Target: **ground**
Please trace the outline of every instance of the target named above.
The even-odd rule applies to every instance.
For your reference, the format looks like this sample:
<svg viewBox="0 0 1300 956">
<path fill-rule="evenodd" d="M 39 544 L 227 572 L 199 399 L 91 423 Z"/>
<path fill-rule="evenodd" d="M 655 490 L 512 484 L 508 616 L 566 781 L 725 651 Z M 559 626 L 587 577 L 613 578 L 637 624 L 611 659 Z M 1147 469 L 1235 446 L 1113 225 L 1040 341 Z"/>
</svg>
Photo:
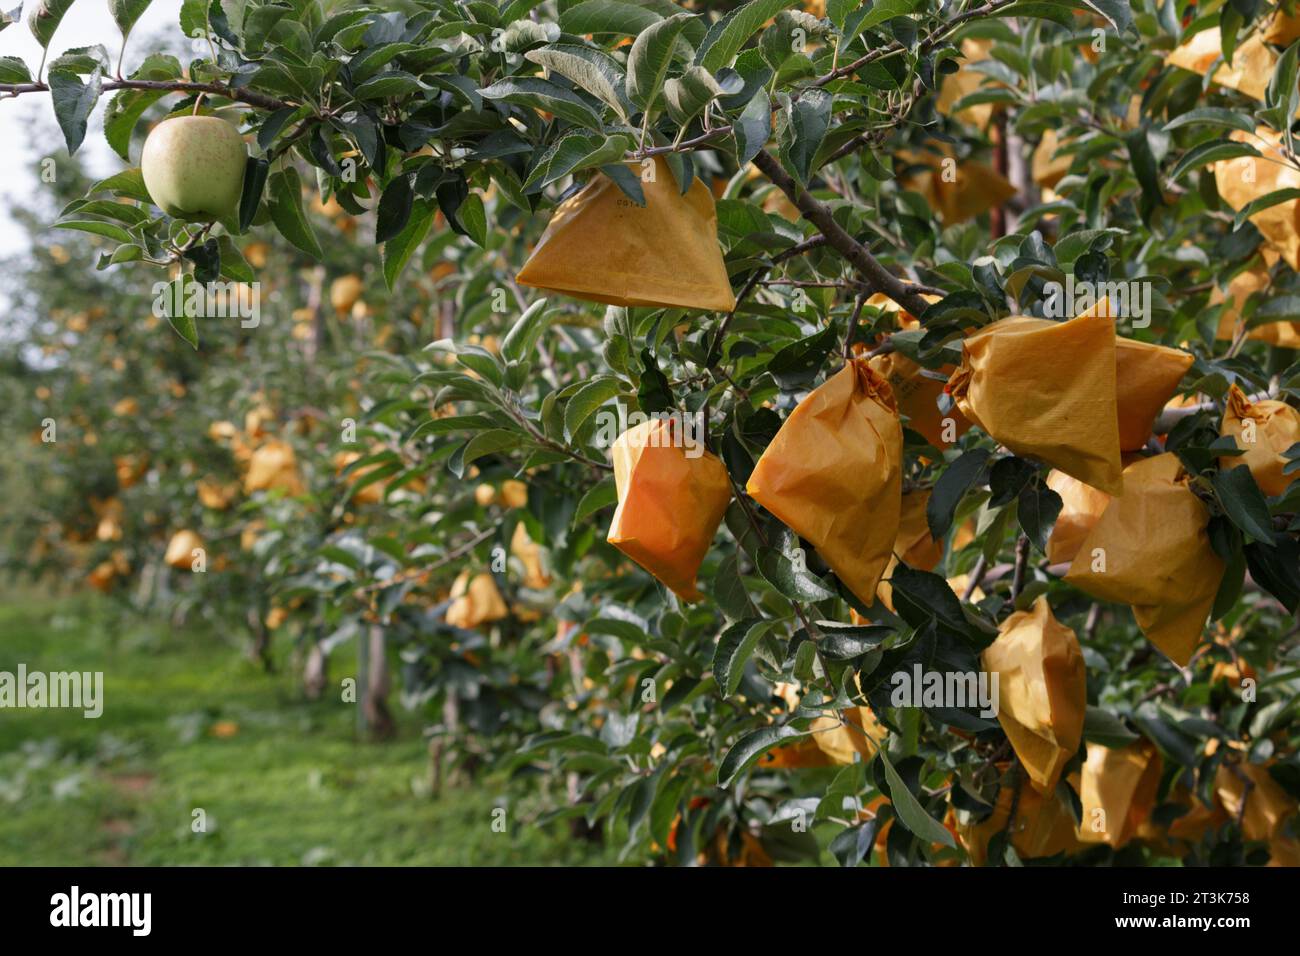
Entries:
<svg viewBox="0 0 1300 956">
<path fill-rule="evenodd" d="M 235 645 L 204 629 L 138 621 L 119 628 L 98 596 L 77 594 L 60 598 L 0 594 L 0 671 L 16 672 L 20 661 L 30 670 L 104 671 L 104 716 L 86 720 L 78 710 L 0 709 L 0 866 L 225 864 L 418 865 L 568 864 L 613 862 L 614 852 L 572 837 L 564 826 L 533 826 L 526 796 L 509 799 L 502 781 L 481 780 L 443 790 L 436 798 L 428 794 L 427 754 L 418 717 L 398 710 L 399 732 L 394 742 L 370 743 L 356 732 L 354 704 L 305 700 L 291 673 L 266 674 L 240 654 Z M 493 809 L 511 802 L 509 833 L 493 832 Z M 195 833 L 192 825 L 199 808 L 206 817 L 207 833 Z"/>
</svg>

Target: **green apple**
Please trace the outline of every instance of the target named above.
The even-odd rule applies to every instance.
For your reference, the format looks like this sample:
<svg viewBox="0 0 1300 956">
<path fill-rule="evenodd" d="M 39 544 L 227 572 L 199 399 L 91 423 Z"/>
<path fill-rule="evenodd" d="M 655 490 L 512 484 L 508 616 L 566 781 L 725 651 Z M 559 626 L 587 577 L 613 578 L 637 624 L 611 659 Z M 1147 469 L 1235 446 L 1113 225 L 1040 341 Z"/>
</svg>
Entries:
<svg viewBox="0 0 1300 956">
<path fill-rule="evenodd" d="M 143 180 L 153 202 L 169 216 L 190 222 L 210 222 L 230 219 L 238 213 L 247 155 L 244 142 L 235 127 L 220 118 L 209 116 L 182 116 L 165 120 L 154 127 L 145 141 L 141 161 Z"/>
</svg>

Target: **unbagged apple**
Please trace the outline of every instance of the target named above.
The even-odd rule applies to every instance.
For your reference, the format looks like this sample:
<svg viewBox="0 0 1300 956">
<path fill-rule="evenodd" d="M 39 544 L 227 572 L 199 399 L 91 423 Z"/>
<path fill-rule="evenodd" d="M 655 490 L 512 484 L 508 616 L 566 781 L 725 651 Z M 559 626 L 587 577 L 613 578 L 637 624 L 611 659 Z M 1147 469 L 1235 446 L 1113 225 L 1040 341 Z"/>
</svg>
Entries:
<svg viewBox="0 0 1300 956">
<path fill-rule="evenodd" d="M 211 222 L 232 218 L 238 211 L 247 156 L 244 142 L 237 130 L 228 122 L 214 116 L 182 116 L 165 120 L 154 127 L 147 138 L 142 152 L 141 167 L 144 183 L 154 204 L 174 218 L 195 222 Z"/>
</svg>

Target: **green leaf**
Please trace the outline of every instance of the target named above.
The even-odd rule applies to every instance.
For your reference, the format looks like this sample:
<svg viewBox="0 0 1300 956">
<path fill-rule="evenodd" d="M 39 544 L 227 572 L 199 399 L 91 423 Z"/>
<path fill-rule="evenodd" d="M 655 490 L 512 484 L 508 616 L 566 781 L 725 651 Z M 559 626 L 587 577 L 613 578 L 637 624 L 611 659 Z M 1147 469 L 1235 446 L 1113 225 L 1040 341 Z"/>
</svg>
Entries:
<svg viewBox="0 0 1300 956">
<path fill-rule="evenodd" d="M 789 128 L 792 138 L 787 148 L 791 169 L 802 183 L 807 183 L 812 170 L 812 162 L 829 128 L 832 98 L 830 94 L 820 89 L 807 90 L 792 107 Z"/>
<path fill-rule="evenodd" d="M 57 28 L 75 0 L 36 0 L 28 15 L 28 26 L 42 48 L 47 49 Z"/>
<path fill-rule="evenodd" d="M 567 8 L 560 14 L 560 25 L 563 32 L 571 35 L 598 34 L 615 34 L 625 36 L 636 36 L 647 27 L 661 19 L 660 15 L 647 7 L 616 0 L 588 0 Z"/>
<path fill-rule="evenodd" d="M 1130 33 L 1136 30 L 1129 0 L 1082 0 L 1085 5 L 1105 18 L 1119 33 Z"/>
<path fill-rule="evenodd" d="M 1254 133 L 1256 126 L 1255 120 L 1247 114 L 1234 110 L 1215 107 L 1200 107 L 1188 111 L 1167 123 L 1163 128 L 1166 133 L 1185 126 L 1201 124 L 1219 126 Z"/>
<path fill-rule="evenodd" d="M 84 84 L 77 74 L 67 71 L 50 71 L 48 82 L 56 118 L 65 138 L 69 154 L 74 154 L 84 140 L 89 116 L 97 102 L 101 87 L 101 72 L 97 67 Z"/>
<path fill-rule="evenodd" d="M 0 10 L 0 31 L 17 22 L 21 15 L 22 4 L 20 3 L 16 8 L 10 11 Z M 6 81 L 0 80 L 1 83 Z"/>
<path fill-rule="evenodd" d="M 990 454 L 987 449 L 975 448 L 964 453 L 947 467 L 936 483 L 926 507 L 927 522 L 932 536 L 935 540 L 943 539 L 951 526 L 957 507 L 969 488 L 983 479 Z"/>
<path fill-rule="evenodd" d="M 618 499 L 616 486 L 613 476 L 602 480 L 587 491 L 579 501 L 574 513 L 571 524 L 576 527 L 593 514 L 602 509 L 616 504 Z"/>
<path fill-rule="evenodd" d="M 54 223 L 54 228 L 73 230 L 90 233 L 112 239 L 120 243 L 129 243 L 134 240 L 129 232 L 116 224 L 93 220 L 66 220 Z"/>
<path fill-rule="evenodd" d="M 1241 157 L 1252 156 L 1257 157 L 1261 155 L 1258 150 L 1248 144 L 1222 140 L 1201 144 L 1188 151 L 1174 168 L 1170 179 L 1176 181 L 1190 171 L 1219 161 Z"/>
<path fill-rule="evenodd" d="M 948 830 L 926 812 L 910 791 L 890 761 L 886 752 L 886 747 L 879 747 L 878 755 L 883 765 L 890 792 L 890 800 L 901 823 L 924 843 L 938 843 L 944 846 L 955 848 L 954 838 Z"/>
<path fill-rule="evenodd" d="M 546 298 L 541 298 L 531 304 L 507 334 L 501 344 L 501 354 L 509 361 L 521 361 L 530 355 L 546 325 L 545 314 Z"/>
<path fill-rule="evenodd" d="M 271 218 L 279 231 L 294 246 L 318 261 L 323 258 L 323 252 L 303 210 L 301 181 L 297 169 L 292 166 L 287 166 L 272 176 L 269 185 L 268 207 Z"/>
<path fill-rule="evenodd" d="M 1241 228 L 1244 222 L 1257 213 L 1263 210 L 1279 204 L 1300 198 L 1300 188 L 1282 188 L 1268 193 L 1253 200 L 1242 207 L 1235 215 L 1233 225 L 1234 230 Z"/>
<path fill-rule="evenodd" d="M 806 731 L 800 731 L 788 726 L 768 726 L 744 735 L 725 755 L 719 765 L 717 778 L 718 786 L 725 789 L 740 771 L 750 762 L 775 745 L 783 741 L 808 735 Z"/>
<path fill-rule="evenodd" d="M 32 78 L 29 70 L 24 61 L 19 58 L 11 56 L 2 56 L 0 60 L 0 83 L 21 83 L 30 82 Z"/>
<path fill-rule="evenodd" d="M 807 570 L 798 568 L 788 556 L 773 547 L 760 548 L 757 557 L 758 568 L 763 577 L 780 593 L 792 600 L 802 602 L 812 602 L 830 599 L 836 596 L 818 577 Z"/>
<path fill-rule="evenodd" d="M 918 0 L 877 0 L 871 7 L 869 11 L 857 25 L 857 31 L 861 32 L 872 28 L 893 18 L 911 13 L 918 5 Z"/>
<path fill-rule="evenodd" d="M 194 282 L 193 277 L 186 273 L 182 273 L 171 282 L 164 300 L 164 310 L 169 323 L 176 333 L 197 351 L 199 343 L 195 318 L 187 314 L 186 305 L 189 299 L 187 293 L 189 284 Z"/>
<path fill-rule="evenodd" d="M 129 162 L 129 149 L 132 133 L 138 120 L 148 108 L 165 94 L 163 91 L 147 90 L 120 90 L 110 99 L 105 111 L 104 124 L 105 137 L 112 149 L 124 160 Z"/>
<path fill-rule="evenodd" d="M 486 248 L 488 236 L 488 226 L 485 209 L 481 196 L 475 192 L 471 192 L 457 209 L 457 218 L 469 237 L 473 241 L 481 248 Z"/>
<path fill-rule="evenodd" d="M 396 236 L 384 243 L 382 252 L 384 277 L 387 287 L 391 290 L 395 288 L 396 280 L 414 252 L 423 241 L 433 222 L 436 205 L 427 199 L 419 199 L 414 202 L 411 214 L 403 230 Z"/>
<path fill-rule="evenodd" d="M 1018 498 L 1017 516 L 1021 528 L 1040 552 L 1045 553 L 1048 539 L 1063 506 L 1062 500 L 1059 494 L 1045 485 L 1035 485 L 1031 484 L 1020 491 Z"/>
<path fill-rule="evenodd" d="M 737 160 L 741 169 L 745 168 L 765 145 L 771 136 L 771 102 L 765 90 L 759 90 L 749 102 L 733 125 L 733 134 L 736 142 Z"/>
<path fill-rule="evenodd" d="M 249 156 L 247 160 L 241 193 L 241 198 L 238 219 L 238 228 L 241 233 L 247 231 L 256 216 L 269 172 L 270 164 L 266 159 Z"/>
<path fill-rule="evenodd" d="M 611 376 L 597 378 L 583 385 L 570 399 L 565 407 L 564 418 L 565 439 L 572 441 L 587 421 L 600 407 L 623 391 L 623 383 L 618 379 Z"/>
<path fill-rule="evenodd" d="M 1220 469 L 1213 478 L 1213 485 L 1220 504 L 1230 520 L 1244 533 L 1257 541 L 1268 542 L 1273 541 L 1273 532 L 1267 502 L 1250 471 L 1249 467 L 1243 464 L 1227 470 Z"/>
<path fill-rule="evenodd" d="M 409 173 L 394 177 L 383 190 L 377 209 L 375 243 L 383 243 L 400 233 L 408 221 L 413 208 L 414 194 Z"/>
<path fill-rule="evenodd" d="M 649 110 L 659 95 L 673 59 L 677 38 L 692 14 L 680 13 L 666 19 L 660 20 L 646 28 L 638 35 L 629 54 L 626 81 L 626 92 L 631 102 L 643 110 Z"/>
<path fill-rule="evenodd" d="M 684 126 L 699 113 L 721 93 L 721 88 L 712 75 L 705 69 L 697 65 L 691 65 L 680 78 L 671 78 L 666 81 L 663 92 L 666 106 L 670 116 L 679 126 Z"/>
<path fill-rule="evenodd" d="M 577 125 L 594 130 L 599 130 L 603 127 L 600 118 L 592 108 L 575 93 L 557 85 L 536 77 L 515 77 L 500 80 L 480 92 L 482 97 L 548 112 Z"/>
<path fill-rule="evenodd" d="M 730 66 L 746 42 L 780 11 L 795 5 L 796 0 L 749 0 L 751 1 L 733 10 L 712 26 L 699 46 L 696 55 L 695 62 L 714 73 L 726 66 Z"/>
<path fill-rule="evenodd" d="M 222 276 L 232 281 L 251 283 L 257 281 L 257 276 L 229 235 L 223 234 L 217 239 L 220 256 L 220 270 Z"/>
<path fill-rule="evenodd" d="M 771 622 L 744 620 L 731 625 L 723 631 L 718 640 L 712 664 L 713 674 L 723 697 L 731 697 L 739 687 L 746 663 L 752 656 L 759 639 L 771 628 Z"/>
<path fill-rule="evenodd" d="M 1089 705 L 1086 709 L 1083 730 L 1084 739 L 1089 742 L 1097 743 L 1110 748 L 1122 748 L 1140 739 L 1140 735 L 1130 730 L 1121 719 L 1099 707 Z"/>
<path fill-rule="evenodd" d="M 629 105 L 623 92 L 626 80 L 623 70 L 613 58 L 601 51 L 572 44 L 558 44 L 525 52 L 525 58 L 562 76 L 612 108 L 623 122 L 628 122 Z"/>
<path fill-rule="evenodd" d="M 122 196 L 145 202 L 151 201 L 143 182 L 141 171 L 137 168 L 132 168 L 121 172 L 95 183 L 86 194 L 91 195 L 99 192 L 106 191 Z"/>
<path fill-rule="evenodd" d="M 109 0 L 109 9 L 124 38 L 129 34 L 133 26 L 150 5 L 151 0 Z"/>
</svg>

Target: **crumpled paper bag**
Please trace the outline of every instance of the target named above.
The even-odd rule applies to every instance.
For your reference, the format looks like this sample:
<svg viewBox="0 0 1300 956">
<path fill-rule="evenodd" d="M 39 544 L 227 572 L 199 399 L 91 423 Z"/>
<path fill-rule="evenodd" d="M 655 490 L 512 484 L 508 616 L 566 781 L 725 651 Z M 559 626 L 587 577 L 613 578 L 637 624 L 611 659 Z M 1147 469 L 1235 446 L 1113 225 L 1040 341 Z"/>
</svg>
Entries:
<svg viewBox="0 0 1300 956">
<path fill-rule="evenodd" d="M 1079 750 L 1086 707 L 1086 672 L 1080 647 L 1073 630 L 1057 622 L 1045 595 L 1038 597 L 1031 610 L 1014 613 L 1001 624 L 998 636 L 982 653 L 983 670 L 999 674 L 999 708 L 997 716 L 1032 784 L 1043 794 L 1054 789 L 1067 762 Z"/>
<path fill-rule="evenodd" d="M 1052 189 L 1068 174 L 1074 159 L 1074 153 L 1057 153 L 1062 144 L 1056 132 L 1049 128 L 1044 131 L 1040 140 L 1031 157 L 1031 174 L 1033 181 L 1041 187 Z"/>
<path fill-rule="evenodd" d="M 671 419 L 652 419 L 623 432 L 611 448 L 618 502 L 606 540 L 687 601 L 699 601 L 703 596 L 696 584 L 696 576 L 731 499 L 731 487 L 724 465 L 715 455 L 701 448 L 698 457 L 688 457 Z"/>
<path fill-rule="evenodd" d="M 1154 423 L 1170 398 L 1174 395 L 1184 376 L 1196 359 L 1192 354 L 1182 350 L 1117 336 L 1116 345 L 1117 373 L 1117 391 L 1116 398 L 1119 426 L 1121 451 L 1136 451 L 1144 447 L 1151 435 Z"/>
<path fill-rule="evenodd" d="M 854 595 L 869 607 L 874 601 L 878 584 L 890 559 L 899 528 L 902 493 L 902 430 L 891 388 L 864 360 L 853 359 L 805 398 L 787 418 L 758 461 L 747 484 L 748 494 L 797 534 L 808 540 Z"/>
<path fill-rule="evenodd" d="M 188 529 L 183 529 L 176 532 L 170 540 L 165 552 L 164 562 L 171 567 L 184 570 L 191 570 L 193 565 L 193 551 L 204 547 L 202 539 L 196 532 Z"/>
<path fill-rule="evenodd" d="M 484 571 L 476 575 L 466 569 L 457 576 L 450 593 L 452 600 L 444 615 L 446 622 L 455 627 L 469 629 L 505 618 L 508 614 L 508 610 L 491 574 Z"/>
<path fill-rule="evenodd" d="M 1018 797 L 1011 787 L 1004 785 L 999 789 L 993 813 L 981 821 L 971 824 L 956 823 L 956 835 L 975 867 L 988 864 L 988 846 L 993 837 L 1004 830 L 1010 830 L 1010 843 L 1022 859 L 1032 859 L 1073 852 L 1079 849 L 1072 812 L 1055 791 L 1041 795 L 1026 778 L 1021 780 Z M 1014 821 L 1011 817 L 1013 798 L 1016 806 Z"/>
<path fill-rule="evenodd" d="M 992 40 L 968 37 L 962 41 L 961 51 L 964 62 L 959 70 L 943 77 L 935 104 L 936 112 L 982 129 L 987 128 L 996 104 L 988 103 L 974 105 L 955 113 L 951 109 L 958 101 L 976 92 L 991 79 L 988 75 L 966 68 L 971 64 L 990 59 Z"/>
<path fill-rule="evenodd" d="M 291 497 L 304 493 L 304 483 L 298 470 L 294 448 L 285 441 L 273 439 L 265 442 L 252 452 L 244 479 L 244 491 L 249 494 L 261 490 L 281 490 Z"/>
<path fill-rule="evenodd" d="M 929 489 L 916 489 L 903 494 L 900 515 L 899 531 L 884 576 L 877 589 L 877 596 L 892 612 L 892 588 L 888 580 L 899 563 L 899 556 L 910 567 L 928 571 L 933 570 L 943 558 L 944 542 L 931 537 L 926 516 L 926 509 L 931 493 Z"/>
<path fill-rule="evenodd" d="M 1059 495 L 1062 501 L 1062 507 L 1048 541 L 1046 552 L 1050 565 L 1071 562 L 1111 500 L 1111 496 L 1057 470 L 1052 470 L 1047 476 L 1046 485 Z"/>
<path fill-rule="evenodd" d="M 646 205 L 638 208 L 608 177 L 598 173 L 582 190 L 560 204 L 518 276 L 518 283 L 605 304 L 729 311 L 736 305 L 717 236 L 716 210 L 712 193 L 697 177 L 683 196 L 671 171 L 662 157 L 654 158 L 654 181 L 641 183 Z M 629 166 L 640 179 L 642 166 L 635 163 Z"/>
<path fill-rule="evenodd" d="M 1016 316 L 996 322 L 964 340 L 962 363 L 946 385 L 964 416 L 1018 455 L 1038 459 L 1090 485 L 1113 494 L 1123 488 L 1116 395 L 1116 339 L 1113 319 L 1093 313 L 1064 322 Z"/>
<path fill-rule="evenodd" d="M 1231 64 L 1221 63 L 1212 78 L 1214 83 L 1243 93 L 1257 100 L 1264 101 L 1267 85 L 1277 61 L 1277 55 L 1257 35 L 1245 38 L 1236 48 Z M 1203 76 L 1214 61 L 1222 56 L 1222 41 L 1220 28 L 1214 27 L 1198 33 L 1167 56 L 1166 63 Z"/>
<path fill-rule="evenodd" d="M 1017 190 L 1004 176 L 985 163 L 970 159 L 958 160 L 948 165 L 952 178 L 945 177 L 945 160 L 954 159 L 951 148 L 945 145 L 940 146 L 941 154 L 925 151 L 918 152 L 902 151 L 897 159 L 910 166 L 920 165 L 924 168 L 905 170 L 899 180 L 903 188 L 918 192 L 925 197 L 946 226 L 970 219 L 1004 203 L 1016 195 Z"/>
<path fill-rule="evenodd" d="M 1238 211 L 1252 201 L 1279 189 L 1300 187 L 1300 173 L 1286 161 L 1280 149 L 1281 136 L 1261 125 L 1253 134 L 1240 130 L 1233 130 L 1229 138 L 1234 141 L 1248 143 L 1260 151 L 1261 157 L 1240 157 L 1222 160 L 1212 164 L 1219 194 L 1226 204 Z M 1300 200 L 1293 199 L 1263 209 L 1248 217 L 1271 247 L 1280 254 L 1293 269 L 1300 269 Z M 1265 73 L 1261 81 L 1266 83 L 1270 74 Z"/>
<path fill-rule="evenodd" d="M 1229 281 L 1226 292 L 1215 285 L 1208 304 L 1212 306 L 1227 302 L 1220 315 L 1216 338 L 1229 341 L 1235 337 L 1244 321 L 1243 313 L 1250 297 L 1266 290 L 1271 284 L 1270 267 L 1279 257 L 1269 246 L 1262 246 L 1264 263 L 1258 262 L 1235 276 Z M 1281 348 L 1300 348 L 1300 322 L 1269 322 L 1249 329 L 1245 333 L 1245 339 L 1263 341 Z"/>
<path fill-rule="evenodd" d="M 1245 464 L 1264 494 L 1270 496 L 1280 496 L 1300 474 L 1287 475 L 1282 472 L 1288 461 L 1282 454 L 1300 440 L 1300 412 L 1282 401 L 1264 400 L 1252 403 L 1241 389 L 1234 385 L 1229 390 L 1220 435 L 1232 437 L 1246 454 L 1219 458 L 1220 469 L 1229 469 Z M 1253 429 L 1253 442 L 1247 433 Z"/>
<path fill-rule="evenodd" d="M 545 566 L 543 548 L 533 540 L 523 522 L 519 522 L 516 526 L 511 539 L 511 554 L 518 559 L 524 568 L 523 587 L 534 590 L 543 589 L 549 586 L 552 579 Z"/>
<path fill-rule="evenodd" d="M 1135 837 L 1142 823 L 1148 819 L 1155 805 L 1161 774 L 1162 760 L 1154 745 L 1144 739 L 1123 748 L 1110 748 L 1094 743 L 1087 743 L 1087 755 L 1077 787 L 1083 808 L 1077 838 L 1084 843 L 1105 843 L 1115 848 L 1122 847 Z"/>
<path fill-rule="evenodd" d="M 1246 840 L 1269 842 L 1270 856 L 1269 866 L 1300 866 L 1300 839 L 1286 834 L 1286 822 L 1295 818 L 1300 806 L 1272 777 L 1265 766 L 1242 762 L 1234 766 L 1220 765 L 1215 776 L 1215 793 L 1230 819 L 1241 820 L 1242 833 Z M 1247 780 L 1252 785 L 1247 793 Z"/>
<path fill-rule="evenodd" d="M 1149 640 L 1181 667 L 1188 663 L 1198 644 L 1224 572 L 1224 563 L 1212 549 L 1207 531 L 1210 514 L 1204 503 L 1189 489 L 1187 474 L 1176 455 L 1168 453 L 1137 461 L 1126 470 L 1124 492 L 1113 499 L 1083 543 L 1064 579 L 1097 599 L 1132 604 L 1136 620 Z M 1103 553 L 1105 570 L 1093 570 L 1097 548 Z"/>
</svg>

